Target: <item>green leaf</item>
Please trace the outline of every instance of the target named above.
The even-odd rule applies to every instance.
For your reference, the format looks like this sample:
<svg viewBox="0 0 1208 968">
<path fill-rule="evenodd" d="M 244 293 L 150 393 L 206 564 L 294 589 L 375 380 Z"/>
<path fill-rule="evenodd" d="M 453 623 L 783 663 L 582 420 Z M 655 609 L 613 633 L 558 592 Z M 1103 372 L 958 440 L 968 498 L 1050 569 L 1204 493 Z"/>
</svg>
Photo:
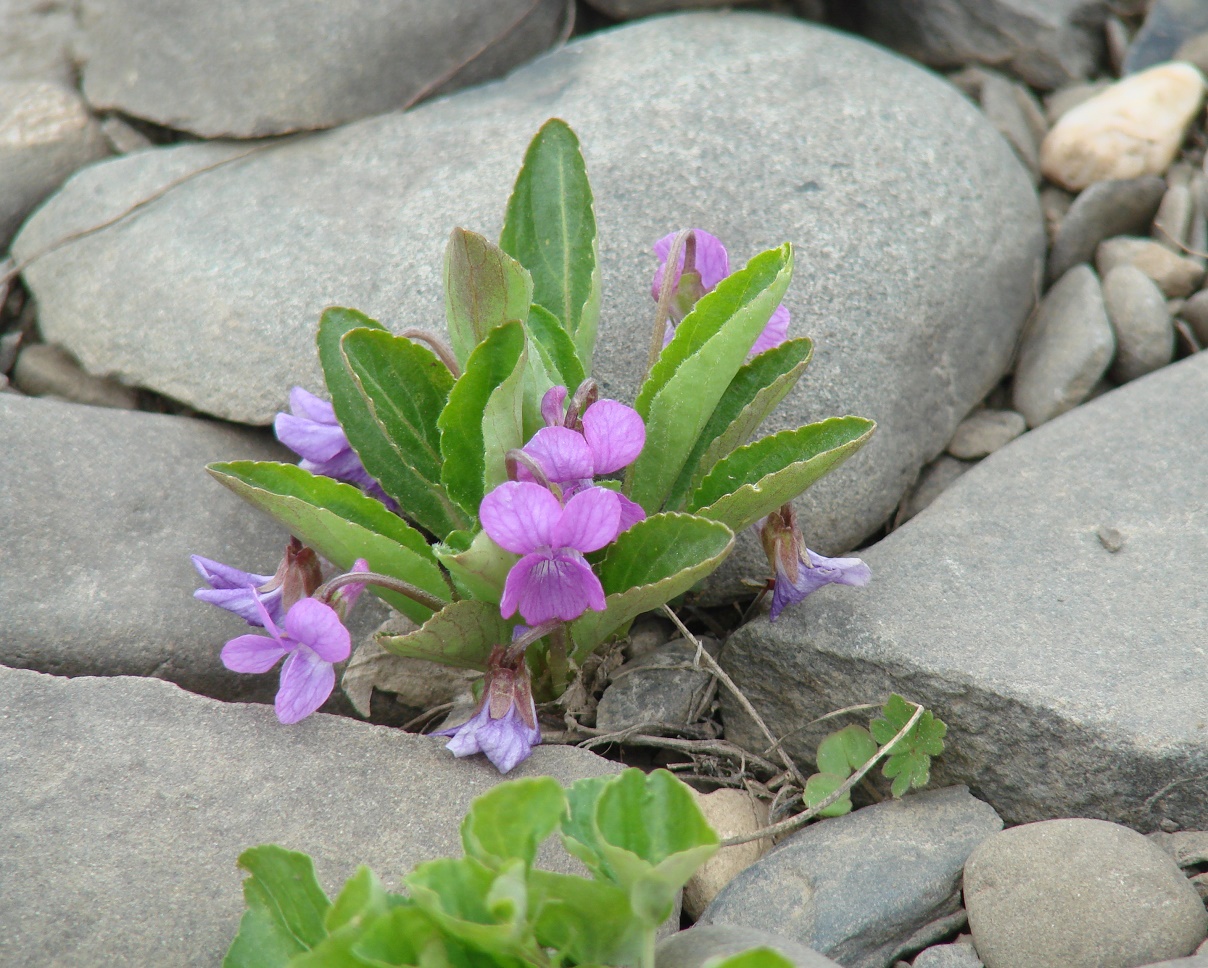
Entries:
<svg viewBox="0 0 1208 968">
<path fill-rule="evenodd" d="M 737 532 L 797 497 L 813 483 L 845 460 L 866 443 L 876 426 L 868 419 L 848 416 L 830 419 L 768 436 L 738 449 L 717 464 L 693 494 L 687 505 L 689 511 L 724 523 Z"/>
<path fill-rule="evenodd" d="M 451 532 L 445 542 L 432 547 L 436 556 L 449 572 L 461 595 L 497 604 L 501 599 L 506 576 L 519 557 L 495 544 L 485 532 L 479 532 L 472 540 L 466 531 Z"/>
<path fill-rule="evenodd" d="M 600 838 L 595 822 L 595 814 L 599 799 L 606 787 L 615 780 L 615 776 L 604 775 L 579 779 L 566 789 L 568 808 L 560 826 L 563 844 L 567 851 L 583 862 L 585 866 L 599 878 L 606 880 L 616 880 L 600 853 Z"/>
<path fill-rule="evenodd" d="M 353 329 L 344 336 L 340 344 L 345 363 L 387 443 L 389 452 L 378 446 L 365 450 L 372 463 L 364 466 L 408 516 L 440 538 L 465 523 L 459 511 L 449 499 L 441 483 L 440 432 L 436 423 L 447 402 L 455 378 L 433 352 L 410 340 L 376 329 Z"/>
<path fill-rule="evenodd" d="M 703 968 L 794 968 L 794 962 L 778 951 L 769 947 L 756 948 L 736 955 L 711 959 L 704 964 Z"/>
<path fill-rule="evenodd" d="M 611 883 L 533 869 L 529 875 L 531 917 L 538 942 L 570 957 L 576 965 L 612 965 L 639 964 L 645 932 L 634 919 L 627 893 Z"/>
<path fill-rule="evenodd" d="M 602 612 L 588 611 L 571 626 L 576 661 L 581 661 L 610 634 L 643 612 L 657 607 L 688 590 L 717 567 L 733 547 L 734 535 L 729 529 L 705 518 L 677 513 L 666 513 L 652 516 L 623 532 L 607 550 L 595 569 L 606 595 L 606 609 Z"/>
<path fill-rule="evenodd" d="M 295 465 L 264 462 L 240 461 L 208 465 L 207 470 L 221 483 L 283 524 L 288 530 L 342 570 L 348 571 L 357 558 L 367 559 L 371 570 L 404 580 L 445 601 L 451 595 L 425 537 L 377 501 L 351 485 L 315 475 Z M 368 589 L 417 622 L 424 622 L 433 612 L 405 596 L 370 585 Z"/>
<path fill-rule="evenodd" d="M 404 635 L 379 635 L 374 639 L 381 647 L 396 655 L 424 659 L 459 668 L 485 671 L 488 657 L 494 645 L 511 642 L 512 624 L 501 617 L 497 604 L 471 599 L 463 599 L 449 605 L 429 618 L 420 628 Z"/>
<path fill-rule="evenodd" d="M 779 404 L 797 382 L 812 357 L 813 343 L 807 337 L 787 341 L 757 356 L 742 367 L 726 389 L 685 463 L 684 467 L 667 500 L 668 507 L 679 508 L 717 462 L 747 442 L 762 422 Z"/>
<path fill-rule="evenodd" d="M 530 310 L 527 327 L 530 336 L 538 345 L 552 364 L 550 375 L 572 394 L 587 376 L 574 343 L 553 314 L 540 305 L 533 305 Z"/>
<path fill-rule="evenodd" d="M 546 122 L 530 144 L 507 206 L 500 247 L 530 271 L 533 279 L 533 301 L 554 314 L 572 338 L 582 360 L 590 369 L 600 308 L 600 276 L 592 195 L 577 137 L 564 121 L 554 118 Z"/>
<path fill-rule="evenodd" d="M 808 808 L 813 808 L 835 792 L 846 780 L 849 773 L 840 774 L 826 771 L 814 774 L 807 778 L 803 798 Z M 829 817 L 841 816 L 851 812 L 852 804 L 849 792 L 820 812 L 818 816 Z"/>
<path fill-rule="evenodd" d="M 459 228 L 453 230 L 446 249 L 444 275 L 446 319 L 453 351 L 458 361 L 464 365 L 477 345 L 483 341 L 491 330 L 509 320 L 524 321 L 528 316 L 533 294 L 533 280 L 523 266 L 497 246 L 478 234 Z"/>
<path fill-rule="evenodd" d="M 793 266 L 792 249 L 787 244 L 754 257 L 744 268 L 722 280 L 714 290 L 704 295 L 678 327 L 669 345 L 665 347 L 638 394 L 635 407 L 646 422 L 646 445 L 626 476 L 630 496 L 651 513 L 661 507 L 679 477 L 699 437 L 787 289 Z"/>
<path fill-rule="evenodd" d="M 504 782 L 474 800 L 461 826 L 461 838 L 465 854 L 498 871 L 507 861 L 522 860 L 527 867 L 532 864 L 539 846 L 558 826 L 568 803 L 562 786 L 551 777 L 533 777 Z"/>
<path fill-rule="evenodd" d="M 388 906 L 388 893 L 372 870 L 365 866 L 359 866 L 353 876 L 347 881 L 325 916 L 325 928 L 330 934 L 359 922 L 365 922 L 385 911 Z"/>
<path fill-rule="evenodd" d="M 273 845 L 265 845 L 247 849 L 238 857 L 237 865 L 251 875 L 242 884 L 247 908 L 241 920 L 239 930 L 223 961 L 224 968 L 283 968 L 293 956 L 308 951 L 325 938 L 324 918 L 331 904 L 315 878 L 313 863 L 309 856 Z"/>
<path fill-rule="evenodd" d="M 943 738 L 948 730 L 946 724 L 933 716 L 929 710 L 925 710 L 912 728 L 896 745 L 882 769 L 884 776 L 893 779 L 891 790 L 893 797 L 901 798 L 911 787 L 922 788 L 929 782 L 931 758 L 942 754 L 944 747 Z M 883 746 L 891 741 L 915 713 L 915 707 L 894 693 L 882 708 L 882 716 L 870 722 L 870 731 L 874 739 Z"/>
<path fill-rule="evenodd" d="M 384 966 L 423 966 L 427 968 L 449 964 L 458 965 L 457 960 L 445 961 L 447 944 L 439 929 L 428 914 L 409 901 L 392 908 L 367 926 L 350 947 L 351 951 L 365 963 L 376 968 Z M 313 968 L 328 968 L 319 962 Z"/>
<path fill-rule="evenodd" d="M 832 773 L 845 777 L 871 759 L 877 752 L 877 745 L 867 730 L 857 725 L 850 725 L 825 737 L 819 745 L 816 758 L 817 767 L 821 773 Z"/>
<path fill-rule="evenodd" d="M 494 328 L 470 355 L 463 374 L 452 387 L 447 404 L 438 421 L 441 432 L 442 482 L 448 494 L 475 520 L 483 495 L 506 478 L 505 455 L 508 450 L 523 446 L 522 415 L 523 379 L 526 361 L 524 328 L 521 322 L 513 321 Z"/>
</svg>

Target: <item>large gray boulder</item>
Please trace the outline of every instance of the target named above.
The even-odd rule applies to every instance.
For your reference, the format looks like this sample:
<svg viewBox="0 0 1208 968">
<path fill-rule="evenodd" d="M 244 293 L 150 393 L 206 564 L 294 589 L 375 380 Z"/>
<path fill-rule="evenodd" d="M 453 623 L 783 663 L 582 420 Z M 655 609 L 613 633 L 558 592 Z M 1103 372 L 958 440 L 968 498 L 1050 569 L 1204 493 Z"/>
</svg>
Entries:
<svg viewBox="0 0 1208 968">
<path fill-rule="evenodd" d="M 936 782 L 964 781 L 1011 823 L 1069 816 L 1111 819 L 1146 831 L 1165 820 L 1177 829 L 1208 829 L 1208 732 L 1205 723 L 1208 538 L 1208 353 L 1202 353 L 1117 389 L 1019 438 L 980 463 L 909 524 L 862 553 L 874 576 L 867 589 L 824 588 L 776 622 L 755 621 L 731 637 L 720 661 L 780 736 L 823 713 L 896 692 L 926 705 L 949 724 L 946 752 L 934 765 Z M 768 744 L 734 709 L 724 706 L 727 737 L 759 750 Z M 803 762 L 812 762 L 817 736 L 795 734 L 788 747 Z"/>
<path fill-rule="evenodd" d="M 66 679 L 0 667 L 0 802 L 4 804 L 4 835 L 0 845 L 0 959 L 7 968 L 115 965 L 217 965 L 235 935 L 244 905 L 235 858 L 248 847 L 271 842 L 312 855 L 320 884 L 332 897 L 360 863 L 371 867 L 391 891 L 418 862 L 461 853 L 457 828 L 472 799 L 498 783 L 501 777 L 481 755 L 458 761 L 436 740 L 320 714 L 287 728 L 265 707 L 222 703 L 182 692 L 168 683 L 123 677 Z M 540 747 L 509 776 L 552 775 L 563 783 L 617 771 L 619 765 L 570 747 Z M 570 874 L 576 866 L 560 847 L 546 847 L 540 865 Z"/>
<path fill-rule="evenodd" d="M 83 88 L 86 98 L 99 109 L 110 109 L 206 137 L 256 137 L 325 128 L 409 105 L 425 96 L 497 77 L 550 47 L 567 26 L 568 0 L 346 0 L 338 4 L 315 0 L 275 0 L 271 2 L 158 0 L 86 0 L 83 22 Z"/>
<path fill-rule="evenodd" d="M 19 258 L 32 258 L 65 236 L 113 218 L 148 195 L 156 198 L 113 226 L 84 235 L 34 260 L 25 277 L 39 301 L 42 331 L 94 369 L 114 372 L 222 417 L 263 424 L 285 404 L 290 385 L 321 386 L 312 337 L 321 310 L 332 303 L 357 307 L 397 329 L 418 325 L 443 331 L 442 258 L 447 234 L 457 224 L 497 237 L 507 196 L 529 139 L 550 115 L 562 116 L 580 133 L 595 189 L 605 296 L 596 369 L 605 394 L 632 401 L 643 372 L 653 314 L 651 243 L 669 231 L 694 224 L 723 237 L 736 264 L 787 239 L 797 246 L 797 272 L 787 298 L 795 333 L 814 336 L 818 351 L 805 379 L 772 423 L 775 429 L 846 412 L 875 418 L 880 427 L 869 446 L 800 504 L 812 546 L 832 553 L 851 546 L 885 521 L 922 464 L 942 450 L 959 421 L 1002 375 L 1029 307 L 1044 242 L 1039 209 L 1026 174 L 996 130 L 957 91 L 916 66 L 854 38 L 794 20 L 759 14 L 698 13 L 656 18 L 592 36 L 537 61 L 502 82 L 319 135 L 258 148 L 213 144 L 142 152 L 83 172 L 33 218 L 15 243 Z M 763 570 L 753 551 L 742 568 Z"/>
<path fill-rule="evenodd" d="M 75 3 L 48 2 L 44 0 L 0 0 L 0 80 L 26 80 L 49 81 L 73 88 L 76 82 L 75 47 L 79 34 Z"/>
</svg>

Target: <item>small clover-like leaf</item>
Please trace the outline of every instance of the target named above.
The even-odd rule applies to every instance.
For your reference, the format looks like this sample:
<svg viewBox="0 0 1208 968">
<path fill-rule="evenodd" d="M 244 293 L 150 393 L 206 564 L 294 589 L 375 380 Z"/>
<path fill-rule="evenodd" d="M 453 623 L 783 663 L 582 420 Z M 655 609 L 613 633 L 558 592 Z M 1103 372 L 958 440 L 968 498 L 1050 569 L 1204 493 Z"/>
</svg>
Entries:
<svg viewBox="0 0 1208 968">
<path fill-rule="evenodd" d="M 941 754 L 944 747 L 943 740 L 948 726 L 926 709 L 912 728 L 892 749 L 891 754 L 882 769 L 883 775 L 894 780 L 891 789 L 893 797 L 900 798 L 912 787 L 917 789 L 926 786 L 930 779 L 931 758 Z M 871 735 L 882 745 L 890 742 L 914 714 L 916 707 L 894 693 L 882 708 L 882 716 L 870 722 Z"/>
<path fill-rule="evenodd" d="M 845 782 L 847 774 L 840 775 L 835 773 L 824 772 L 815 774 L 807 778 L 803 796 L 807 807 L 813 808 L 830 796 Z M 841 816 L 851 811 L 852 804 L 850 793 L 846 793 L 836 801 L 821 811 L 818 816 L 829 817 Z"/>
<path fill-rule="evenodd" d="M 857 725 L 850 725 L 825 737 L 819 745 L 816 760 L 819 771 L 825 773 L 833 773 L 845 777 L 871 759 L 877 753 L 877 745 L 867 730 Z"/>
<path fill-rule="evenodd" d="M 727 957 L 720 957 L 714 958 L 705 963 L 704 968 L 793 968 L 794 962 L 777 950 L 767 947 L 761 947 Z"/>
</svg>

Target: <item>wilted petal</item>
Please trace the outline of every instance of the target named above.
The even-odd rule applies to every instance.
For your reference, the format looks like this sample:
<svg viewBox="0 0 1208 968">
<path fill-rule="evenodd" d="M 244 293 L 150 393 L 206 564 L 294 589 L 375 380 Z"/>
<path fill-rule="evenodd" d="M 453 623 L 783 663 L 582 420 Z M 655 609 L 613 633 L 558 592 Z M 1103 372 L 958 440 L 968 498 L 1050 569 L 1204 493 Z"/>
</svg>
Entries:
<svg viewBox="0 0 1208 968">
<path fill-rule="evenodd" d="M 621 510 L 619 496 L 616 492 L 600 487 L 589 487 L 574 495 L 567 503 L 551 536 L 550 544 L 556 548 L 570 548 L 582 552 L 595 551 L 611 542 L 619 532 Z"/>
<path fill-rule="evenodd" d="M 813 567 L 806 567 L 805 562 L 797 569 L 797 580 L 792 580 L 782 567 L 778 567 L 769 620 L 773 622 L 786 606 L 800 601 L 818 589 L 832 583 L 860 586 L 867 585 L 872 573 L 866 563 L 857 558 L 827 558 L 806 549 L 806 553 Z"/>
<path fill-rule="evenodd" d="M 529 756 L 533 747 L 541 742 L 540 730 L 526 725 L 514 703 L 503 718 L 489 719 L 477 729 L 476 741 L 481 750 L 496 767 L 501 774 L 505 774 Z"/>
<path fill-rule="evenodd" d="M 612 473 L 630 464 L 637 459 L 645 443 L 646 435 L 644 424 L 640 415 L 632 408 L 613 400 L 599 400 L 586 409 L 582 417 L 583 435 L 590 449 L 593 465 L 593 472 L 583 476 L 591 476 Z"/>
<path fill-rule="evenodd" d="M 837 583 L 860 587 L 867 585 L 871 577 L 871 570 L 863 560 L 858 558 L 828 558 L 806 549 L 809 562 L 813 567 L 801 570 L 820 572 L 826 576 L 828 583 Z"/>
<path fill-rule="evenodd" d="M 618 493 L 621 511 L 618 533 L 622 533 L 638 522 L 645 520 L 646 513 L 640 504 L 636 503 L 626 496 Z"/>
<path fill-rule="evenodd" d="M 752 347 L 749 355 L 754 356 L 780 345 L 786 340 L 790 320 L 789 311 L 782 303 L 774 312 L 761 334 Z"/>
<path fill-rule="evenodd" d="M 295 723 L 308 716 L 319 708 L 331 694 L 335 684 L 334 670 L 331 662 L 326 661 L 307 646 L 301 644 L 287 659 L 282 668 L 280 686 L 275 702 L 275 711 L 280 722 L 287 724 Z"/>
<path fill-rule="evenodd" d="M 713 289 L 723 279 L 729 275 L 728 256 L 724 246 L 717 237 L 700 229 L 695 229 L 696 245 L 695 267 L 701 278 L 701 282 L 706 291 Z M 678 233 L 671 233 L 656 242 L 653 249 L 662 264 L 656 273 L 652 288 L 653 298 L 658 299 L 666 263 L 673 240 Z M 684 264 L 684 257 L 682 253 L 676 269 L 676 280 L 677 284 Z"/>
<path fill-rule="evenodd" d="M 509 618 L 518 608 L 526 624 L 535 626 L 552 619 L 571 622 L 590 608 L 601 612 L 606 605 L 601 584 L 582 555 L 575 551 L 564 549 L 556 553 L 542 552 L 526 555 L 509 571 L 501 602 L 501 613 Z"/>
<path fill-rule="evenodd" d="M 269 671 L 289 650 L 277 640 L 267 635 L 247 634 L 228 641 L 221 650 L 221 660 L 224 666 L 233 671 L 243 673 L 263 673 Z"/>
<path fill-rule="evenodd" d="M 489 720 L 489 713 L 484 704 L 466 723 L 444 730 L 434 731 L 428 735 L 452 737 L 446 747 L 458 758 L 481 752 L 478 742 L 478 729 Z"/>
<path fill-rule="evenodd" d="M 550 388 L 543 396 L 540 409 L 543 418 L 548 426 L 562 426 L 565 418 L 566 400 L 568 393 L 567 387 L 559 385 Z"/>
<path fill-rule="evenodd" d="M 257 597 L 276 623 L 282 621 L 283 589 L 279 587 L 261 595 L 251 586 L 239 589 L 199 589 L 194 592 L 194 597 L 199 600 L 216 606 L 233 613 L 252 626 L 263 627 L 257 603 Z"/>
<path fill-rule="evenodd" d="M 278 439 L 301 457 L 319 463 L 329 462 L 349 449 L 350 445 L 343 429 L 337 424 L 320 423 L 306 418 L 278 412 L 274 421 L 274 430 Z"/>
<path fill-rule="evenodd" d="M 561 505 L 551 492 L 535 483 L 518 481 L 502 483 L 484 497 L 479 510 L 479 517 L 484 529 L 492 540 L 506 550 L 519 554 L 527 554 L 542 546 L 548 546 L 555 526 L 562 515 Z"/>
<path fill-rule="evenodd" d="M 244 589 L 249 586 L 256 587 L 268 582 L 272 576 L 249 573 L 199 555 L 190 555 L 191 560 L 199 575 L 215 589 Z"/>
<path fill-rule="evenodd" d="M 295 603 L 290 609 L 285 619 L 285 629 L 290 638 L 310 648 L 322 659 L 329 663 L 342 661 L 350 655 L 350 635 L 333 608 L 313 598 L 304 598 Z"/>
<path fill-rule="evenodd" d="M 294 415 L 308 419 L 316 422 L 334 425 L 338 423 L 332 404 L 299 386 L 295 386 L 290 392 L 289 398 L 291 411 Z"/>
<path fill-rule="evenodd" d="M 593 477 L 593 455 L 588 443 L 580 433 L 564 427 L 555 426 L 539 429 L 522 449 L 527 454 L 536 460 L 550 481 L 557 482 L 570 481 Z M 521 480 L 532 480 L 532 474 L 521 464 L 517 471 Z"/>
</svg>

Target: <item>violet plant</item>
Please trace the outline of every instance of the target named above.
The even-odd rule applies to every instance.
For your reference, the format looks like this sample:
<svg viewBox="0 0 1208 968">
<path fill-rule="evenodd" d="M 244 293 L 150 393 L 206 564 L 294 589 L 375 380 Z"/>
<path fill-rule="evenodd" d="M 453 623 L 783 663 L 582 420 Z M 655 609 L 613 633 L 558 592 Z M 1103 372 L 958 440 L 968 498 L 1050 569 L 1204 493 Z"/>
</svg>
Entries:
<svg viewBox="0 0 1208 968">
<path fill-rule="evenodd" d="M 272 654 L 289 654 L 288 716 L 313 706 L 338 648 L 326 632 L 306 638 L 293 612 L 314 596 L 326 608 L 339 585 L 360 582 L 418 624 L 413 633 L 378 637 L 385 650 L 484 672 L 483 702 L 470 721 L 452 732 L 450 748 L 459 755 L 483 751 L 505 772 L 525 756 L 539 737 L 533 705 L 561 697 L 589 655 L 626 631 L 634 618 L 687 592 L 721 564 L 742 529 L 759 526 L 775 573 L 774 613 L 826 583 L 863 584 L 868 569 L 853 559 L 825 559 L 806 549 L 788 503 L 863 445 L 875 428 L 868 419 L 846 415 L 750 440 L 800 377 L 813 352 L 809 338 L 790 338 L 783 300 L 794 267 L 788 243 L 759 254 L 733 273 L 721 241 L 700 230 L 680 231 L 656 243 L 655 304 L 647 371 L 633 406 L 600 397 L 590 374 L 602 299 L 593 201 L 578 141 L 566 123 L 553 118 L 533 138 L 510 198 L 499 244 L 464 229 L 453 230 L 444 258 L 447 339 L 410 329 L 399 336 L 352 308 L 330 308 L 321 315 L 316 343 L 330 404 L 299 388 L 291 392 L 291 413 L 277 417 L 277 435 L 304 459 L 299 465 L 243 461 L 210 465 L 212 476 L 284 525 L 302 544 L 345 571 L 361 560 L 369 571 L 339 576 L 318 588 L 315 574 L 293 576 L 288 594 L 277 594 L 282 582 L 198 558 L 198 569 L 213 587 L 197 594 L 266 629 L 266 640 L 224 653 L 230 667 L 256 672 Z M 290 688 L 301 654 L 315 677 L 305 702 L 294 702 Z"/>
</svg>

